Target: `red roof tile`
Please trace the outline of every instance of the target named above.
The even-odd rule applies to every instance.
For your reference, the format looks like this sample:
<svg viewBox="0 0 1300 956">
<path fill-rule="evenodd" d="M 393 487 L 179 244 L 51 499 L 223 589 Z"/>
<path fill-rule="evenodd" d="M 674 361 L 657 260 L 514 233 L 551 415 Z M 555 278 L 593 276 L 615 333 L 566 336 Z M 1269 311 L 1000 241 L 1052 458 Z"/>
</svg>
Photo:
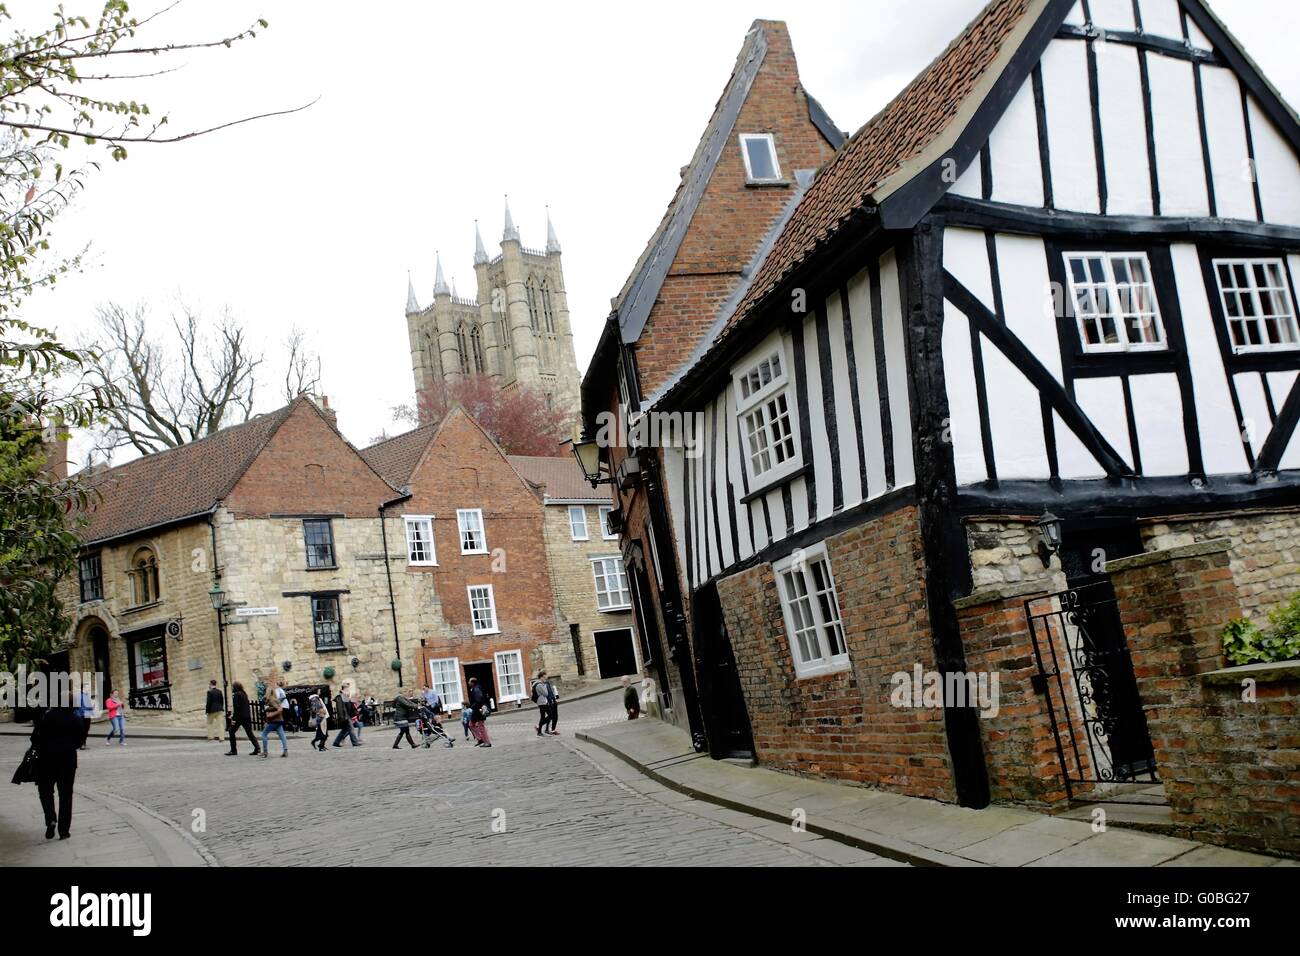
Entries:
<svg viewBox="0 0 1300 956">
<path fill-rule="evenodd" d="M 584 476 L 577 462 L 572 456 L 551 457 L 508 456 L 508 460 L 518 473 L 530 483 L 543 488 L 547 501 L 587 501 L 609 497 L 612 503 L 611 487 L 593 489 Z"/>
</svg>

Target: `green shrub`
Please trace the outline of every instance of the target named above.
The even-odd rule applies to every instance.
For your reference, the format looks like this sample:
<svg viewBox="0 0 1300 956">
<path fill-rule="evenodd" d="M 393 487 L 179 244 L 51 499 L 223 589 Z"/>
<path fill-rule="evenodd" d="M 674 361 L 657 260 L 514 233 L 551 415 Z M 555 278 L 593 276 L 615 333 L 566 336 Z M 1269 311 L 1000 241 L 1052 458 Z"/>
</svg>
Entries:
<svg viewBox="0 0 1300 956">
<path fill-rule="evenodd" d="M 1244 618 L 1232 619 L 1222 631 L 1222 645 L 1226 658 L 1233 665 L 1276 662 L 1300 659 L 1300 593 L 1296 593 L 1290 601 L 1269 613 L 1270 627 L 1265 631 Z"/>
</svg>

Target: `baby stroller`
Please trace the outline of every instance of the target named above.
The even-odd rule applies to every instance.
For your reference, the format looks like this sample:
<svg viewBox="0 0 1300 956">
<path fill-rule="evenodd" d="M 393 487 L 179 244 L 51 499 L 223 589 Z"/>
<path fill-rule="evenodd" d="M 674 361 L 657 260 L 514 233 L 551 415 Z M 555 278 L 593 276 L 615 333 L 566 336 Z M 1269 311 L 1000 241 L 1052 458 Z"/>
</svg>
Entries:
<svg viewBox="0 0 1300 956">
<path fill-rule="evenodd" d="M 418 729 L 422 739 L 423 747 L 430 748 L 436 740 L 445 741 L 445 746 L 449 748 L 454 746 L 453 740 L 445 733 L 432 708 L 425 705 L 418 709 Z"/>
</svg>

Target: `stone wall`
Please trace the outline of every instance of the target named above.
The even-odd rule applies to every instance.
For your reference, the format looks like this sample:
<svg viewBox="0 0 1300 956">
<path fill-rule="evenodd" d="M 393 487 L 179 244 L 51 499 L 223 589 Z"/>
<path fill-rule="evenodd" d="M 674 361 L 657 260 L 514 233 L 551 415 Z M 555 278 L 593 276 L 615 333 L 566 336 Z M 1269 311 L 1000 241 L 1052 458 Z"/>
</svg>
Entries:
<svg viewBox="0 0 1300 956">
<path fill-rule="evenodd" d="M 1300 592 L 1300 507 L 1265 511 L 1243 512 L 1222 515 L 1173 517 L 1144 523 L 1142 530 L 1146 550 L 1159 550 L 1212 540 L 1229 541 L 1229 563 L 1244 614 L 1258 624 L 1264 625 L 1269 610 Z"/>
<path fill-rule="evenodd" d="M 825 540 L 838 595 L 849 659 L 846 670 L 807 678 L 797 678 L 772 566 L 764 563 L 719 581 L 718 589 L 752 726 L 757 757 L 764 766 L 880 786 L 907 795 L 955 801 L 942 708 L 897 707 L 890 701 L 895 673 L 913 674 L 914 664 L 933 672 L 935 665 L 925 593 L 925 565 L 916 508 L 906 506 Z"/>
<path fill-rule="evenodd" d="M 171 710 L 132 710 L 127 712 L 128 724 L 173 727 L 202 727 L 208 680 L 222 678 L 216 619 L 207 591 L 211 586 L 211 551 L 208 524 L 196 523 L 98 549 L 103 575 L 103 600 L 80 603 L 79 581 L 72 575 L 60 582 L 60 595 L 73 620 L 66 648 L 69 652 L 69 668 L 74 671 L 95 671 L 91 632 L 101 625 L 108 635 L 108 685 L 127 699 L 131 683 L 130 637 L 134 633 L 175 620 L 181 623 L 180 639 L 164 639 L 171 704 Z M 127 572 L 133 556 L 143 547 L 151 548 L 158 562 L 159 601 L 135 608 Z"/>
<path fill-rule="evenodd" d="M 577 624 L 582 673 L 577 673 L 578 661 L 572 649 L 572 639 L 567 641 L 569 652 L 566 656 L 557 648 L 546 665 L 548 670 L 565 661 L 572 669 L 562 673 L 565 678 L 594 680 L 600 677 L 594 632 L 618 628 L 632 629 L 636 647 L 632 610 L 601 611 L 597 605 L 592 558 L 607 556 L 621 556 L 621 543 L 618 538 L 602 539 L 597 504 L 571 505 L 584 508 L 587 520 L 588 540 L 573 541 L 569 520 L 569 503 L 554 503 L 545 507 L 545 536 L 557 613 L 559 634 L 568 639 L 571 624 Z M 636 657 L 639 667 L 642 656 L 637 648 Z"/>
<path fill-rule="evenodd" d="M 973 591 L 1012 586 L 1021 593 L 1029 593 L 1034 587 L 1045 593 L 1059 592 L 1067 586 L 1058 558 L 1053 554 L 1048 566 L 1044 566 L 1038 554 L 1039 533 L 1034 526 L 1038 518 L 1024 516 L 989 516 L 964 519 L 972 572 Z"/>
</svg>

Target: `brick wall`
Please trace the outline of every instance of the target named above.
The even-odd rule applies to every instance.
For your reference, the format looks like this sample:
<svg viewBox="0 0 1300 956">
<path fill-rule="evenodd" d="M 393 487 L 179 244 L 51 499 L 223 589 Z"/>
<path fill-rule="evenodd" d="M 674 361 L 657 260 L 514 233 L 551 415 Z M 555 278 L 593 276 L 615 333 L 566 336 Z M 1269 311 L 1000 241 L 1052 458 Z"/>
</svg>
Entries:
<svg viewBox="0 0 1300 956">
<path fill-rule="evenodd" d="M 1151 522 L 1143 526 L 1144 547 L 1148 550 L 1158 550 L 1212 540 L 1230 541 L 1229 562 L 1244 614 L 1260 625 L 1265 624 L 1268 611 L 1300 591 L 1300 507 L 1204 517 L 1174 517 Z"/>
<path fill-rule="evenodd" d="M 813 678 L 797 679 L 771 564 L 759 565 L 720 581 L 719 592 L 742 683 L 760 762 L 774 768 L 860 782 L 906 794 L 955 801 L 942 709 L 894 707 L 891 703 L 892 676 L 900 671 L 910 675 L 915 663 L 930 671 L 935 668 L 924 589 L 925 567 L 916 508 L 909 505 L 826 540 L 826 545 L 836 583 L 850 663 L 848 670 Z"/>
<path fill-rule="evenodd" d="M 1232 542 L 1222 539 L 1171 548 L 1109 563 L 1106 568 L 1114 584 L 1158 766 L 1175 823 L 1196 839 L 1218 844 L 1268 850 L 1300 857 L 1300 740 L 1296 719 L 1300 709 L 1300 670 L 1293 665 L 1288 676 L 1268 680 L 1255 668 L 1224 668 L 1220 634 L 1225 621 L 1240 614 L 1240 601 L 1232 566 Z M 1252 699 L 1244 692 L 1243 677 L 1259 676 Z"/>
<path fill-rule="evenodd" d="M 520 650 L 526 675 L 532 675 L 541 665 L 535 649 L 542 643 L 568 639 L 567 627 L 559 634 L 554 608 L 543 525 L 543 505 L 487 436 L 462 410 L 453 410 L 433 438 L 421 464 L 410 478 L 411 498 L 399 507 L 404 515 L 432 515 L 437 567 L 411 566 L 394 572 L 407 577 L 429 579 L 439 597 L 445 628 L 421 634 L 432 657 L 457 657 L 462 664 L 494 661 L 495 652 Z M 468 585 L 492 585 L 500 634 L 474 636 L 467 589 Z M 488 554 L 460 554 L 457 509 L 482 508 Z"/>
<path fill-rule="evenodd" d="M 818 169 L 834 152 L 810 120 L 806 95 L 801 85 L 793 46 L 784 23 L 762 20 L 769 48 L 684 238 L 646 326 L 635 346 L 643 394 L 651 394 L 688 356 L 734 286 L 757 247 L 791 198 L 791 186 L 748 186 L 738 138 L 740 133 L 773 133 L 782 176 L 793 184 L 795 169 Z"/>
</svg>

